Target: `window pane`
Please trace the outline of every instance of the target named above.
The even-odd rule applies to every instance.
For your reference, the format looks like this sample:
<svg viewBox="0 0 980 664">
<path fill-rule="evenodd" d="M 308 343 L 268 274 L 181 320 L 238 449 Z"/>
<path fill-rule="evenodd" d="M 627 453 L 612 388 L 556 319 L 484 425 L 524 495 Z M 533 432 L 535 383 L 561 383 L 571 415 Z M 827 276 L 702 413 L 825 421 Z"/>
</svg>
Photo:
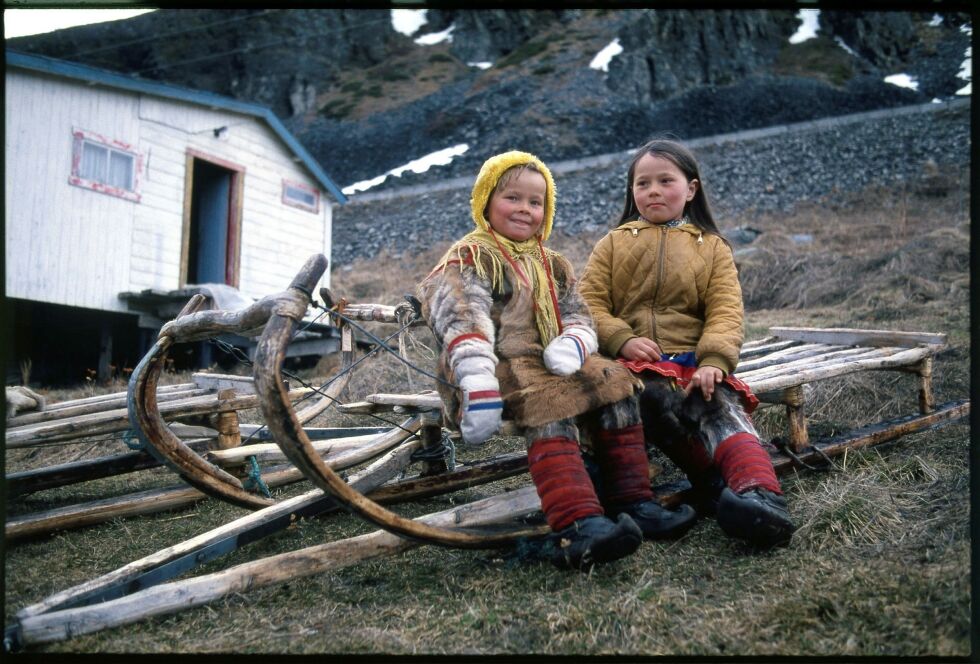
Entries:
<svg viewBox="0 0 980 664">
<path fill-rule="evenodd" d="M 113 151 L 110 154 L 109 175 L 107 183 L 113 186 L 121 188 L 129 191 L 133 191 L 133 157 L 124 153 Z"/>
<path fill-rule="evenodd" d="M 104 182 L 106 177 L 108 150 L 104 148 L 85 141 L 83 145 L 81 162 L 79 166 L 79 176 L 86 179 L 102 182 Z"/>
<path fill-rule="evenodd" d="M 316 198 L 314 193 L 295 187 L 287 185 L 286 188 L 286 198 L 303 204 L 309 207 L 316 207 Z"/>
</svg>

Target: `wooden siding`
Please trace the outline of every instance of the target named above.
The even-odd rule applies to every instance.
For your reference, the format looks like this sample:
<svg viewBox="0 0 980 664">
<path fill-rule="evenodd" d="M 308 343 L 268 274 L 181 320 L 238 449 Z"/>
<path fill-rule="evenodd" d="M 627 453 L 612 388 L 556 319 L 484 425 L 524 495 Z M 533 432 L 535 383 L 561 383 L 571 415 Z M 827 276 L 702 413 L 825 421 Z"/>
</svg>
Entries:
<svg viewBox="0 0 980 664">
<path fill-rule="evenodd" d="M 128 143 L 139 149 L 136 97 L 62 79 L 6 70 L 5 121 L 6 138 L 5 215 L 6 296 L 105 310 L 123 310 L 116 293 L 130 288 L 130 235 L 137 203 L 69 184 L 74 127 Z"/>
<path fill-rule="evenodd" d="M 322 250 L 329 258 L 331 209 L 325 204 L 317 215 L 282 204 L 282 178 L 292 179 L 315 188 L 319 187 L 272 130 L 252 118 L 164 99 L 142 96 L 140 105 L 141 140 L 151 154 L 143 196 L 154 202 L 158 201 L 156 179 L 160 180 L 162 196 L 176 189 L 181 195 L 171 200 L 173 227 L 153 226 L 151 217 L 140 227 L 148 233 L 140 237 L 141 242 L 153 239 L 175 249 L 173 257 L 156 277 L 159 283 L 179 282 L 180 235 L 187 149 L 237 164 L 245 169 L 242 207 L 240 289 L 247 296 L 258 297 L 284 289 L 310 254 Z M 140 266 L 140 277 L 146 279 L 153 271 L 147 266 Z M 214 128 L 227 127 L 220 138 L 214 137 Z M 329 285 L 327 274 L 321 284 Z"/>
<path fill-rule="evenodd" d="M 273 131 L 262 120 L 226 111 L 9 68 L 6 77 L 6 270 L 7 296 L 106 310 L 127 311 L 117 293 L 148 288 L 167 290 L 179 288 L 186 162 L 189 149 L 245 167 L 241 222 L 240 289 L 246 296 L 259 297 L 284 289 L 309 255 L 319 251 L 330 257 L 331 206 L 321 189 L 320 212 L 314 213 L 282 204 L 283 178 L 319 189 L 318 184 Z M 142 157 L 138 203 L 69 185 L 73 128 L 96 132 L 132 144 Z M 218 127 L 228 127 L 219 140 L 212 131 Z M 328 271 L 320 285 L 330 285 Z"/>
</svg>

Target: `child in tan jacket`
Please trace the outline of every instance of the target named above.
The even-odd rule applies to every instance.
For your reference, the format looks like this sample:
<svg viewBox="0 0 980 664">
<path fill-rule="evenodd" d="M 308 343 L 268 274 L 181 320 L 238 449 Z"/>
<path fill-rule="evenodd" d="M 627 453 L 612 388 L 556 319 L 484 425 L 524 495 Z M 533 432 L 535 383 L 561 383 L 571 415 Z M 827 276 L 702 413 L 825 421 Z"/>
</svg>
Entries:
<svg viewBox="0 0 980 664">
<path fill-rule="evenodd" d="M 743 339 L 743 310 L 740 286 L 731 248 L 721 235 L 713 219 L 694 156 L 682 145 L 672 141 L 655 139 L 636 152 L 628 170 L 625 207 L 618 227 L 599 240 L 582 275 L 581 290 L 596 323 L 600 348 L 642 378 L 646 386 L 639 400 L 647 441 L 660 449 L 689 476 L 700 513 L 715 511 L 719 523 L 727 534 L 764 546 L 787 543 L 794 529 L 769 456 L 761 445 L 748 413 L 759 403 L 746 385 L 733 376 Z"/>
</svg>

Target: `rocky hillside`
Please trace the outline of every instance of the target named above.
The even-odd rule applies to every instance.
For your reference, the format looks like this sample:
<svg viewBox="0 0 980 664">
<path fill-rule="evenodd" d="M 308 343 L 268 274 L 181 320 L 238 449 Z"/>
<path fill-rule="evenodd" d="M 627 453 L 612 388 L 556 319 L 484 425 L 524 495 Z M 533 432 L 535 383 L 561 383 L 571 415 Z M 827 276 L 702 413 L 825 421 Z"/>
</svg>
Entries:
<svg viewBox="0 0 980 664">
<path fill-rule="evenodd" d="M 165 9 L 125 21 L 81 27 L 7 41 L 7 48 L 50 55 L 265 104 L 274 109 L 342 186 L 379 175 L 433 151 L 464 143 L 469 149 L 447 166 L 388 180 L 381 188 L 472 173 L 489 153 L 518 146 L 553 161 L 629 149 L 655 133 L 669 132 L 686 139 L 751 128 L 950 98 L 966 84 L 959 74 L 970 39 L 970 16 L 950 13 L 820 11 L 817 36 L 798 43 L 789 41 L 802 24 L 793 10 L 427 10 L 425 23 L 409 37 L 395 29 L 388 9 Z M 589 65 L 610 44 L 621 48 L 604 71 Z M 886 75 L 905 74 L 918 83 L 916 89 L 883 82 Z"/>
<path fill-rule="evenodd" d="M 757 214 L 787 212 L 800 203 L 817 202 L 833 207 L 836 200 L 873 186 L 933 188 L 933 195 L 943 195 L 970 166 L 970 101 L 962 100 L 946 104 L 933 104 L 821 121 L 804 125 L 776 127 L 735 137 L 707 138 L 690 142 L 702 168 L 704 185 L 720 228 L 738 244 L 754 238 L 741 238 L 734 226 Z M 469 201 L 474 171 L 469 178 L 441 191 L 434 187 L 407 196 L 397 189 L 335 207 L 332 254 L 335 271 L 360 258 L 376 256 L 382 251 L 395 258 L 456 239 L 472 229 Z M 555 232 L 571 236 L 594 234 L 611 227 L 622 209 L 629 153 L 615 153 L 593 163 L 552 162 L 558 193 Z"/>
</svg>

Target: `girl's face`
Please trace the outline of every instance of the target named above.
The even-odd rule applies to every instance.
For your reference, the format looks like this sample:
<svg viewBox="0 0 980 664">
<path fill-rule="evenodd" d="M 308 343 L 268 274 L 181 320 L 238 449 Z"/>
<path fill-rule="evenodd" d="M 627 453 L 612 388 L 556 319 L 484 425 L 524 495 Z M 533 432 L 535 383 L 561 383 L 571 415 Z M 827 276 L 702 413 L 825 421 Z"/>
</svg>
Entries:
<svg viewBox="0 0 980 664">
<path fill-rule="evenodd" d="M 487 218 L 493 230 L 514 241 L 523 241 L 535 236 L 542 224 L 544 218 L 547 187 L 544 176 L 536 171 L 526 170 L 511 177 L 509 181 L 491 195 L 487 208 Z"/>
<path fill-rule="evenodd" d="M 686 203 L 692 200 L 697 190 L 698 183 L 696 179 L 688 180 L 678 166 L 668 159 L 647 153 L 637 161 L 632 184 L 632 192 L 639 214 L 646 220 L 655 224 L 665 223 L 682 217 Z"/>
</svg>

